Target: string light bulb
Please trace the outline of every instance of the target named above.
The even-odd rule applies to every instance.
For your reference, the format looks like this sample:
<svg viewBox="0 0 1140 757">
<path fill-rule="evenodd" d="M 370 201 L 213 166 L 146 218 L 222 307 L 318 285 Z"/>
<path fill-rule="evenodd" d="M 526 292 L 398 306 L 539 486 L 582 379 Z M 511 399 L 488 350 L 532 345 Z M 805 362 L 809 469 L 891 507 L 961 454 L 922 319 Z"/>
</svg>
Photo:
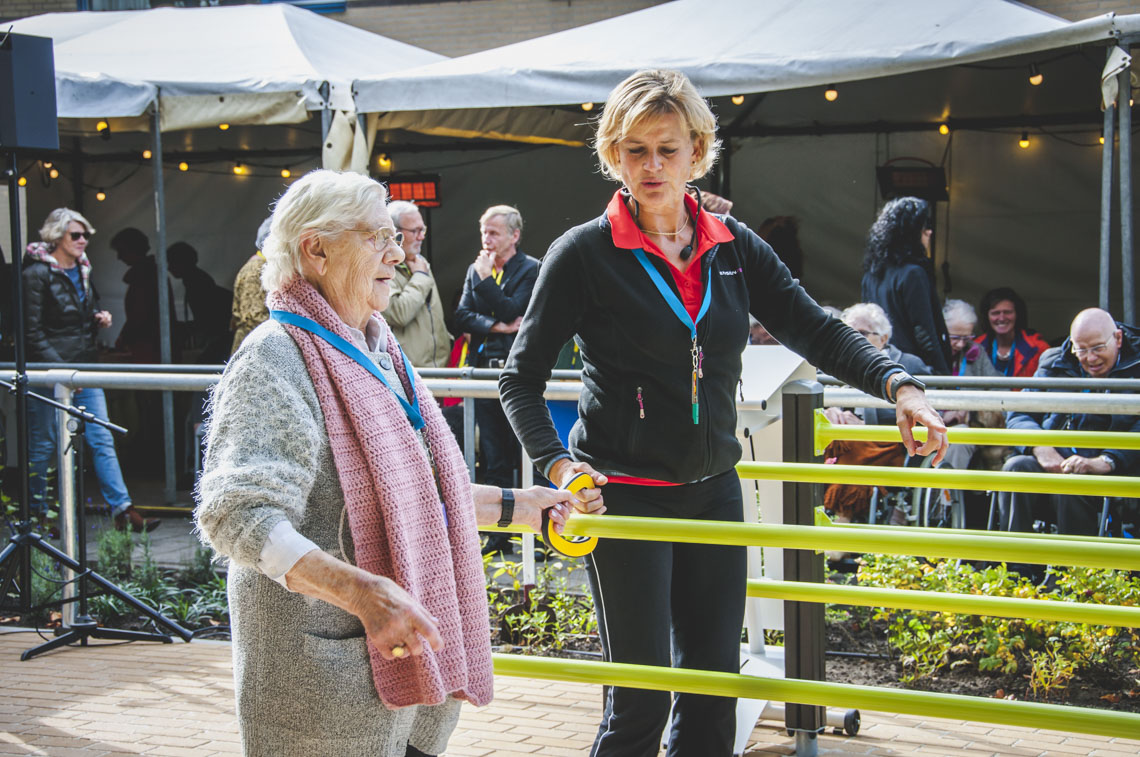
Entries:
<svg viewBox="0 0 1140 757">
<path fill-rule="evenodd" d="M 1043 75 L 1036 64 L 1030 64 L 1030 70 L 1029 83 L 1033 86 L 1040 86 L 1043 82 Z"/>
<path fill-rule="evenodd" d="M 96 127 L 97 132 L 102 133 L 109 130 L 109 124 L 106 120 L 101 120 L 97 122 Z"/>
<path fill-rule="evenodd" d="M 43 165 L 44 169 L 50 169 L 53 167 L 53 163 L 50 161 L 44 161 L 42 165 Z"/>
<path fill-rule="evenodd" d="M 1103 135 L 1102 135 L 1098 137 L 1099 143 L 1099 144 L 1104 145 L 1105 143 L 1105 139 Z"/>
<path fill-rule="evenodd" d="M 1030 142 L 1028 132 L 1022 132 L 1022 133 L 1018 142 L 1019 148 L 1026 149 L 1030 146 Z"/>
<path fill-rule="evenodd" d="M 838 90 L 835 85 L 828 85 L 824 93 L 825 100 L 829 102 L 833 102 L 837 100 L 839 96 Z"/>
<path fill-rule="evenodd" d="M 287 168 L 283 168 L 280 172 L 281 178 L 291 178 L 291 171 Z"/>
<path fill-rule="evenodd" d="M 581 109 L 586 112 L 592 111 L 594 107 L 594 102 L 586 102 L 581 104 Z"/>
<path fill-rule="evenodd" d="M 58 169 L 53 168 L 49 170 L 49 175 L 51 179 L 55 179 L 59 177 L 59 173 Z"/>
<path fill-rule="evenodd" d="M 144 149 L 142 153 L 143 160 L 148 160 L 152 158 L 152 151 L 149 149 Z"/>
<path fill-rule="evenodd" d="M 392 167 L 392 161 L 390 157 L 385 153 L 381 153 L 378 157 L 378 165 L 381 170 L 389 171 Z"/>
<path fill-rule="evenodd" d="M 736 95 L 731 98 L 732 104 L 738 106 L 742 105 L 744 101 L 744 95 Z"/>
<path fill-rule="evenodd" d="M 938 128 L 939 133 L 944 136 L 950 134 L 950 129 L 948 125 L 944 123 L 941 123 Z"/>
<path fill-rule="evenodd" d="M 23 176 L 19 176 L 17 180 L 18 186 L 23 187 L 27 185 L 27 178 Z"/>
<path fill-rule="evenodd" d="M 235 175 L 243 175 L 247 173 L 247 169 L 241 162 L 235 163 L 232 170 Z"/>
<path fill-rule="evenodd" d="M 96 193 L 95 197 L 96 197 L 97 201 L 102 202 L 106 200 L 106 194 L 104 190 L 100 188 Z"/>
<path fill-rule="evenodd" d="M 183 161 L 178 164 L 178 166 L 179 170 L 184 172 L 188 171 L 189 167 L 188 163 L 184 161 Z"/>
<path fill-rule="evenodd" d="M 225 131 L 229 129 L 230 128 L 230 124 L 226 123 L 221 123 L 217 126 L 220 130 Z"/>
</svg>

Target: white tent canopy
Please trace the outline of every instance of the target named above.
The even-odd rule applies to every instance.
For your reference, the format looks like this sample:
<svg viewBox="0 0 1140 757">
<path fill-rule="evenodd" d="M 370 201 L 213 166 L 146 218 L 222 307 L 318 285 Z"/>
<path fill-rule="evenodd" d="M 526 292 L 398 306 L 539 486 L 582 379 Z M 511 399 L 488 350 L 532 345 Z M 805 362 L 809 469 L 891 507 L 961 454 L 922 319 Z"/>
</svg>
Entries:
<svg viewBox="0 0 1140 757">
<path fill-rule="evenodd" d="M 156 90 L 161 98 L 163 131 L 216 125 L 220 122 L 255 124 L 302 122 L 309 111 L 327 109 L 354 113 L 351 82 L 362 75 L 377 76 L 446 59 L 442 56 L 285 4 L 201 8 L 161 8 L 145 11 L 49 13 L 13 22 L 13 32 L 54 38 L 57 96 L 60 118 L 126 117 L 143 115 Z M 327 102 L 319 90 L 326 81 L 330 85 Z"/>
<path fill-rule="evenodd" d="M 535 39 L 410 70 L 358 78 L 355 84 L 359 112 L 405 111 L 574 104 L 603 101 L 612 88 L 633 70 L 656 67 L 683 70 L 706 97 L 784 90 L 882 77 L 1042 51 L 1108 39 L 1117 29 L 1111 14 L 1075 23 L 1005 0 L 847 0 L 679 0 Z"/>
</svg>

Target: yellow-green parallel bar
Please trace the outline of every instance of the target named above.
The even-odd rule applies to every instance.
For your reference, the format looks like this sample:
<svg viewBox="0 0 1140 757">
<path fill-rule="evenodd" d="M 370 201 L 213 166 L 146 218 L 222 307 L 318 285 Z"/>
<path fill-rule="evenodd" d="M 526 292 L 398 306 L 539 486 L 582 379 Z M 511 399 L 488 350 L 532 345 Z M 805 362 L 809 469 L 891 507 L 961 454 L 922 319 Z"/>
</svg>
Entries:
<svg viewBox="0 0 1140 757">
<path fill-rule="evenodd" d="M 850 708 L 1092 734 L 1105 737 L 1136 738 L 1140 731 L 1140 715 L 1122 712 L 918 691 L 881 688 L 828 682 L 756 677 L 738 674 L 579 660 L 557 659 L 494 654 L 494 673 L 500 675 L 730 697 L 758 699 L 811 705 Z"/>
<path fill-rule="evenodd" d="M 1124 432 L 1049 431 L 1041 430 L 971 428 L 953 427 L 947 430 L 949 443 L 1002 446 L 1051 446 L 1069 448 L 1114 449 L 1140 449 L 1140 434 Z M 816 410 L 816 453 L 820 455 L 829 443 L 837 440 L 887 442 L 901 442 L 901 433 L 896 426 L 862 425 L 840 425 L 829 423 L 821 411 Z M 926 429 L 918 426 L 915 430 L 915 439 L 926 442 Z"/>
<path fill-rule="evenodd" d="M 978 595 L 965 595 L 939 592 L 759 579 L 748 580 L 748 596 L 786 600 L 919 610 L 1000 617 L 1029 618 L 1096 625 L 1140 628 L 1140 607 L 1131 607 Z"/>
<path fill-rule="evenodd" d="M 932 527 L 906 526 L 907 530 L 912 532 L 938 534 L 952 533 L 975 536 L 993 536 L 1034 540 L 1050 540 L 1073 541 L 1103 544 L 1106 537 L 1073 535 L 1051 534 L 1031 532 L 1015 532 L 961 529 L 952 529 Z M 840 528 L 863 529 L 894 531 L 901 527 L 897 525 L 881 524 L 847 523 L 831 522 L 829 526 Z"/>
<path fill-rule="evenodd" d="M 1096 543 L 1063 540 L 1047 541 L 1004 536 L 969 536 L 943 528 L 937 533 L 919 533 L 909 528 L 859 530 L 827 527 L 742 523 L 665 518 L 645 518 L 625 516 L 572 514 L 564 530 L 565 535 L 653 541 L 771 547 L 944 557 L 1129 570 L 1140 570 L 1140 547 L 1131 540 L 1106 539 Z"/>
<path fill-rule="evenodd" d="M 1140 498 L 1140 478 L 1133 477 L 941 469 L 925 469 L 881 466 L 831 465 L 802 463 L 741 462 L 735 467 L 742 478 L 826 484 L 837 483 L 907 487 L 942 488 L 961 490 L 1002 491 Z"/>
</svg>

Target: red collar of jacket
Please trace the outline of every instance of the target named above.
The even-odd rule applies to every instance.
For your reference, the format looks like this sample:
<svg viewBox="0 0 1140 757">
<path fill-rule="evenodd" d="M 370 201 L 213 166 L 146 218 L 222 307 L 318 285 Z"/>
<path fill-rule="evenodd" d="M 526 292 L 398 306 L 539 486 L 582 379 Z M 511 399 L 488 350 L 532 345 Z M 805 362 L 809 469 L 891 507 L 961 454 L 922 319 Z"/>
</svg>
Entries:
<svg viewBox="0 0 1140 757">
<path fill-rule="evenodd" d="M 624 190 L 618 189 L 607 207 L 607 217 L 611 225 L 612 237 L 615 246 L 624 249 L 643 249 L 662 258 L 668 259 L 638 226 L 624 201 Z M 735 237 L 722 221 L 713 214 L 703 210 L 697 214 L 698 207 L 694 198 L 686 194 L 684 200 L 690 215 L 697 215 L 697 240 L 694 261 L 717 244 L 732 241 Z"/>
</svg>

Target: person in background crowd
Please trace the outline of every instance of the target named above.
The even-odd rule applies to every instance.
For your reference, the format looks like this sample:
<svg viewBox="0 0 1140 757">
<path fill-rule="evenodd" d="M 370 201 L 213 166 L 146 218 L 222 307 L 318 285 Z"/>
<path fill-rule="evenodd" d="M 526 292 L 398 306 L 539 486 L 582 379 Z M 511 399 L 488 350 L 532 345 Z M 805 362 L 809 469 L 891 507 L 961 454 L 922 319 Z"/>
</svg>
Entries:
<svg viewBox="0 0 1140 757">
<path fill-rule="evenodd" d="M 198 362 L 208 364 L 225 362 L 232 340 L 229 328 L 232 310 L 232 293 L 218 286 L 212 276 L 198 266 L 198 254 L 194 247 L 185 242 L 176 242 L 168 248 L 167 252 L 170 274 L 183 282 L 185 292 L 184 301 L 187 312 L 183 324 L 192 324 L 192 332 L 202 346 Z"/>
<path fill-rule="evenodd" d="M 234 286 L 231 324 L 234 334 L 231 350 L 231 354 L 236 351 L 247 335 L 259 324 L 269 319 L 268 308 L 266 304 L 266 293 L 261 282 L 261 276 L 265 261 L 262 251 L 265 240 L 269 235 L 272 218 L 268 217 L 260 225 L 255 238 L 255 252 L 243 265 L 236 276 Z"/>
<path fill-rule="evenodd" d="M 129 267 L 122 280 L 128 285 L 124 300 L 125 321 L 116 341 L 116 347 L 130 353 L 131 361 L 135 363 L 154 364 L 160 362 L 160 326 L 158 296 L 158 278 L 157 265 L 154 257 L 147 254 L 150 249 L 149 240 L 143 232 L 136 228 L 128 227 L 117 232 L 110 240 L 110 245 L 121 262 Z M 167 281 L 169 310 L 169 318 L 172 328 L 177 322 L 174 305 L 173 289 Z M 172 360 L 177 363 L 180 349 L 172 338 Z"/>
<path fill-rule="evenodd" d="M 538 276 L 539 262 L 518 249 L 523 224 L 521 214 L 513 206 L 499 205 L 487 209 L 480 219 L 481 250 L 467 272 L 455 317 L 457 330 L 471 334 L 467 356 L 469 365 L 477 367 L 502 368 L 514 341 Z M 499 400 L 476 399 L 476 419 L 479 429 L 479 450 L 484 482 L 490 485 L 510 487 L 521 458 L 518 441 L 505 416 Z M 485 553 L 509 553 L 513 551 L 508 534 L 494 533 L 488 536 Z"/>
<path fill-rule="evenodd" d="M 31 362 L 84 363 L 98 362 L 95 333 L 112 325 L 111 313 L 98 308 L 98 297 L 90 281 L 91 266 L 85 251 L 95 230 L 83 215 L 67 208 L 58 208 L 49 214 L 39 232 L 41 242 L 29 243 L 23 263 L 24 313 L 26 328 L 27 361 Z M 87 424 L 85 436 L 103 496 L 111 511 L 118 530 L 151 531 L 161 523 L 156 519 L 145 520 L 134 508 L 121 472 L 111 431 L 97 424 Z M 30 509 L 45 519 L 47 510 L 46 493 L 47 470 L 59 444 L 55 409 L 41 402 L 28 400 L 29 433 Z M 103 420 L 109 419 L 103 389 L 81 388 L 74 393 L 72 402 Z"/>
<path fill-rule="evenodd" d="M 1081 311 L 1072 322 L 1069 338 L 1058 348 L 1051 348 L 1042 355 L 1036 376 L 1056 378 L 1140 378 L 1140 329 L 1117 322 L 1104 310 L 1093 308 Z M 1103 498 L 1094 496 L 1060 495 L 1001 492 L 999 496 L 1002 530 L 1031 531 L 1036 520 L 1054 523 L 1061 534 L 1097 535 Z M 1037 446 L 1023 449 L 1024 453 L 1009 459 L 1004 467 L 1005 471 L 1132 476 L 1140 474 L 1140 450 L 1063 448 Z M 1008 414 L 1006 425 L 1009 429 L 1099 431 L 1140 433 L 1140 416 L 1124 414 L 1102 414 L 1058 412 L 1039 414 L 1015 411 Z M 1133 507 L 1136 500 L 1128 500 Z"/>
<path fill-rule="evenodd" d="M 977 314 L 971 304 L 959 299 L 948 299 L 943 309 L 943 315 L 948 329 L 952 352 L 952 375 L 968 377 L 996 377 L 1001 375 L 993 366 L 986 354 L 974 340 L 977 323 Z M 948 410 L 943 413 L 943 418 L 948 426 L 967 426 L 995 428 L 1004 426 L 1004 415 L 997 411 Z M 948 467 L 960 469 L 967 468 L 976 451 L 975 445 L 963 444 L 952 444 L 943 463 Z M 1000 467 L 1007 447 L 983 447 L 988 461 L 984 467 Z"/>
<path fill-rule="evenodd" d="M 804 268 L 804 255 L 798 238 L 799 220 L 792 216 L 776 216 L 765 219 L 757 229 L 757 234 L 771 246 L 781 260 L 786 265 L 796 279 L 802 279 Z"/>
<path fill-rule="evenodd" d="M 393 201 L 388 208 L 397 229 L 403 234 L 404 262 L 397 266 L 396 275 L 392 282 L 391 302 L 384 317 L 414 366 L 421 367 L 446 367 L 451 347 L 451 338 L 445 323 L 442 301 L 429 262 L 422 254 L 422 248 L 427 232 L 426 224 L 416 204 L 405 201 Z"/>
<path fill-rule="evenodd" d="M 979 309 L 985 318 L 985 333 L 978 337 L 976 341 L 1000 375 L 1011 377 L 1032 377 L 1036 372 L 1041 355 L 1049 348 L 1049 344 L 1035 331 L 1029 329 L 1028 309 L 1025 302 L 1012 288 L 1002 287 L 988 291 L 982 298 Z"/>
<path fill-rule="evenodd" d="M 935 279 L 929 256 L 932 233 L 932 216 L 930 206 L 926 201 L 911 196 L 888 201 L 870 229 L 863 260 L 862 301 L 877 303 L 886 313 L 893 327 L 893 341 L 900 350 L 916 355 L 938 375 L 950 375 L 950 345 L 935 285 Z"/>
<path fill-rule="evenodd" d="M 515 491 L 471 484 L 460 453 L 434 401 L 379 315 L 387 306 L 394 267 L 403 258 L 382 185 L 360 174 L 317 170 L 294 182 L 275 206 L 263 277 L 273 318 L 254 329 L 229 362 L 213 396 L 206 467 L 197 492 L 196 523 L 203 540 L 230 560 L 228 588 L 232 618 L 235 692 L 243 752 L 248 757 L 303 757 L 332 754 L 353 757 L 421 757 L 443 753 L 463 700 L 482 706 L 491 700 L 493 683 L 484 574 L 478 551 L 477 524 L 519 522 L 538 529 L 544 508 L 556 524 L 564 523 L 568 493 L 537 487 Z"/>
<path fill-rule="evenodd" d="M 621 183 L 602 216 L 571 229 L 554 242 L 545 257 L 530 304 L 500 380 L 501 401 L 514 429 L 545 477 L 559 486 L 584 473 L 605 490 L 607 508 L 618 515 L 741 522 L 743 515 L 742 490 L 734 466 L 740 458 L 735 406 L 750 311 L 786 346 L 865 391 L 898 401 L 899 422 L 906 436 L 917 419 L 931 429 L 927 452 L 944 446 L 944 429 L 914 379 L 846 326 L 823 313 L 765 242 L 735 219 L 704 212 L 685 187 L 710 171 L 718 151 L 715 117 L 690 81 L 678 71 L 639 71 L 620 83 L 607 99 L 594 144 L 605 174 Z M 605 658 L 610 661 L 738 673 L 747 559 L 743 547 L 600 539 L 587 564 Z M 733 751 L 736 701 L 732 698 L 681 694 L 609 686 L 592 757 L 656 757 L 672 704 L 668 756 L 728 757 Z M 572 336 L 581 347 L 583 392 L 567 449 L 560 440 L 542 395 L 561 348 Z"/>
</svg>

